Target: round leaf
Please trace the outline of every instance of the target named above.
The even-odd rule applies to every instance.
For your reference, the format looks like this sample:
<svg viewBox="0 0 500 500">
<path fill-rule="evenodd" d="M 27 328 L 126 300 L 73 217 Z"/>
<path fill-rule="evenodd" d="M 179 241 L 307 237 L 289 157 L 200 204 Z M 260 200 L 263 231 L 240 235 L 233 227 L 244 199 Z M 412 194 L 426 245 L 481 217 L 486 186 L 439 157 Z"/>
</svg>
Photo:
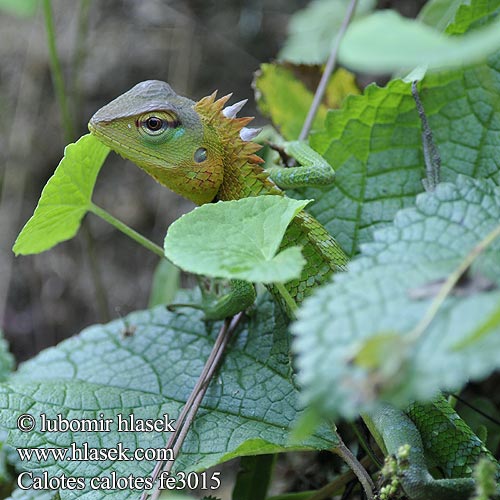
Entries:
<svg viewBox="0 0 500 500">
<path fill-rule="evenodd" d="M 165 255 L 176 265 L 186 271 L 218 278 L 239 279 L 263 283 L 286 282 L 299 276 L 305 262 L 298 247 L 290 247 L 277 253 L 287 227 L 298 212 L 308 204 L 308 200 L 295 200 L 280 196 L 269 195 L 204 205 L 183 216 L 172 224 L 165 239 Z"/>
</svg>

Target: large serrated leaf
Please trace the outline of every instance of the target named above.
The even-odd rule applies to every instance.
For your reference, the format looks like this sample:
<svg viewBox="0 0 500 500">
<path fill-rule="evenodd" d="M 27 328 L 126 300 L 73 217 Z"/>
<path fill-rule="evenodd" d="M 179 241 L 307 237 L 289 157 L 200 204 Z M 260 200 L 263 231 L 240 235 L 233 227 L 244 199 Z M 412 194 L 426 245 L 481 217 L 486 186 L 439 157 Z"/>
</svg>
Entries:
<svg viewBox="0 0 500 500">
<path fill-rule="evenodd" d="M 352 255 L 357 252 L 361 243 L 369 240 L 372 228 L 389 223 L 398 209 L 414 204 L 414 196 L 423 190 L 421 180 L 425 174 L 422 150 L 421 127 L 411 93 L 410 85 L 396 79 L 383 88 L 373 85 L 367 88 L 363 96 L 347 98 L 342 110 L 330 112 L 326 122 L 326 132 L 311 137 L 311 145 L 327 159 L 336 170 L 335 185 L 328 189 L 302 189 L 296 196 L 316 199 L 309 210 L 336 238 L 347 253 Z M 442 180 L 454 180 L 459 173 L 481 177 L 498 178 L 500 169 L 495 152 L 500 145 L 500 136 L 496 131 L 500 118 L 500 53 L 484 64 L 460 70 L 428 75 L 422 84 L 421 95 L 442 161 Z"/>
<path fill-rule="evenodd" d="M 326 188 L 314 188 L 300 189 L 291 196 L 316 200 L 307 208 L 335 237 L 347 254 L 351 256 L 357 252 L 361 243 L 370 240 L 372 229 L 389 224 L 399 209 L 413 205 L 415 196 L 423 190 L 421 180 L 425 175 L 420 122 L 409 84 L 399 80 L 393 80 L 386 87 L 368 86 L 362 96 L 350 96 L 345 99 L 341 109 L 328 112 L 325 131 L 313 133 L 310 140 L 311 146 L 325 157 L 336 171 L 335 184 Z M 477 177 L 489 177 L 500 181 L 500 165 L 497 152 L 500 145 L 500 135 L 497 131 L 500 126 L 500 51 L 488 58 L 485 63 L 459 69 L 430 74 L 419 85 L 421 98 L 442 160 L 442 180 L 453 181 L 459 173 Z M 462 6 L 457 13 L 457 21 L 446 28 L 449 34 L 459 34 L 471 29 L 470 25 L 488 21 L 499 3 L 473 1 L 470 6 Z M 279 99 L 268 105 L 273 121 L 280 118 Z M 267 97 L 272 101 L 271 92 Z"/>
<path fill-rule="evenodd" d="M 40 199 L 33 215 L 25 225 L 16 240 L 13 249 L 16 255 L 39 253 L 50 248 L 56 244 L 71 238 L 77 233 L 82 219 L 91 206 L 91 197 L 97 176 L 110 150 L 93 136 L 88 134 L 81 137 L 76 143 L 68 145 L 65 149 L 64 157 L 47 183 L 42 192 Z"/>
<path fill-rule="evenodd" d="M 0 387 L 0 423 L 10 431 L 9 443 L 17 447 L 69 446 L 72 441 L 80 446 L 87 441 L 90 447 L 111 448 L 121 442 L 130 449 L 163 447 L 171 434 L 167 432 L 116 432 L 115 427 L 109 432 L 76 433 L 66 432 L 38 432 L 22 433 L 16 430 L 16 420 L 21 413 L 32 413 L 38 421 L 41 412 L 52 418 L 59 413 L 66 418 L 108 418 L 116 419 L 118 413 L 128 416 L 132 412 L 136 418 L 161 418 L 164 413 L 175 419 L 195 384 L 221 324 L 206 324 L 198 312 L 192 311 L 187 314 L 173 314 L 160 307 L 147 311 L 134 313 L 121 320 L 88 328 L 79 335 L 43 352 L 20 367 L 19 372 Z M 289 353 L 289 340 L 284 319 L 269 297 L 259 302 L 259 311 L 240 328 L 225 357 L 224 365 L 208 390 L 194 425 L 175 464 L 176 470 L 186 471 L 203 469 L 237 456 L 281 451 L 287 449 L 325 449 L 335 444 L 335 435 L 324 429 L 296 446 L 288 448 L 289 431 L 299 414 L 296 389 L 293 384 Z M 86 478 L 108 476 L 113 469 L 120 476 L 149 476 L 155 463 L 149 461 L 123 462 L 63 462 L 46 461 L 42 463 L 24 462 L 25 468 L 47 471 L 51 477 L 62 473 Z M 137 499 L 138 493 L 130 491 L 102 491 L 74 492 L 60 491 L 62 499 L 101 499 L 105 495 L 118 499 Z M 134 334 L 125 334 L 125 327 Z"/>
<path fill-rule="evenodd" d="M 288 226 L 297 213 L 308 204 L 309 200 L 296 201 L 282 196 L 261 196 L 211 204 L 206 204 L 181 217 L 171 225 L 165 239 L 165 256 L 185 271 L 218 278 L 239 279 L 254 282 L 269 283 L 284 282 L 299 277 L 305 262 L 298 247 L 290 247 L 278 253 L 279 247 Z"/>
<path fill-rule="evenodd" d="M 430 324 L 417 335 L 414 330 L 429 309 L 443 283 L 473 249 L 494 230 L 498 230 L 500 218 L 500 189 L 490 181 L 472 179 L 460 176 L 456 184 L 440 183 L 435 192 L 419 195 L 415 208 L 405 209 L 397 214 L 394 224 L 375 233 L 373 242 L 363 245 L 361 257 L 351 262 L 348 273 L 336 276 L 335 282 L 318 290 L 316 294 L 304 303 L 293 329 L 297 336 L 294 348 L 298 356 L 299 380 L 307 400 L 330 414 L 350 417 L 372 408 L 378 397 L 403 407 L 411 400 L 429 398 L 441 389 L 456 389 L 470 379 L 479 380 L 500 367 L 499 351 L 500 347 L 500 240 L 496 239 L 476 259 L 466 275 L 467 279 L 460 283 L 439 307 Z"/>
</svg>

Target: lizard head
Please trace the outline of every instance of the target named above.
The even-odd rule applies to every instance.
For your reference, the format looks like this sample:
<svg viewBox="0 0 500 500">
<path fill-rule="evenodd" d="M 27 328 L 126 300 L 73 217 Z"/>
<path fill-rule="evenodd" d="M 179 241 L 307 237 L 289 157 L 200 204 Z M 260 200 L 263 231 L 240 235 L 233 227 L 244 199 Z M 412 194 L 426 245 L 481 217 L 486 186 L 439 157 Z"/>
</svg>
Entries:
<svg viewBox="0 0 500 500">
<path fill-rule="evenodd" d="M 217 129 L 204 123 L 195 108 L 195 103 L 189 99 L 177 95 L 166 82 L 151 80 L 142 82 L 97 111 L 89 122 L 89 131 L 110 148 L 139 166 L 163 185 L 198 204 L 212 201 L 216 195 L 223 180 L 224 166 L 224 153 L 221 141 L 217 138 Z"/>
</svg>

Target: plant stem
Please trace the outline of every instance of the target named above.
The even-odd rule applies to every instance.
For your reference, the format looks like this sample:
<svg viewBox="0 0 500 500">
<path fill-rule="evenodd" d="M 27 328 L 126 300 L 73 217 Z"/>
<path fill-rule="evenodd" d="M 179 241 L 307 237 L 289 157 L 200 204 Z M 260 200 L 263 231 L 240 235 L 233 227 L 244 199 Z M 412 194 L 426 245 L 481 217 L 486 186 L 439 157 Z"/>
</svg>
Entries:
<svg viewBox="0 0 500 500">
<path fill-rule="evenodd" d="M 342 441 L 340 441 L 339 445 L 331 451 L 341 457 L 351 469 L 357 477 L 364 490 L 368 500 L 372 500 L 374 498 L 373 491 L 375 487 L 370 476 L 366 470 Z"/>
<path fill-rule="evenodd" d="M 177 457 L 180 450 L 191 425 L 199 408 L 217 367 L 221 360 L 229 341 L 243 316 L 243 313 L 239 313 L 233 317 L 225 320 L 220 330 L 214 345 L 195 386 L 181 412 L 176 422 L 176 428 L 165 447 L 173 450 L 174 457 Z M 152 473 L 153 482 L 155 482 L 163 471 L 168 472 L 172 469 L 174 462 L 169 460 L 166 464 L 162 461 L 158 461 Z M 158 489 L 150 492 L 144 491 L 139 499 L 144 500 L 150 499 L 155 500 L 159 498 L 161 493 Z"/>
<path fill-rule="evenodd" d="M 298 307 L 295 301 L 288 291 L 282 283 L 275 283 L 274 285 L 279 292 L 281 296 L 286 304 L 288 309 L 290 312 L 290 314 L 293 314 L 294 318 L 291 319 L 295 319 L 295 312 L 297 311 Z"/>
<path fill-rule="evenodd" d="M 408 342 L 416 342 L 424 333 L 437 314 L 440 308 L 461 277 L 467 270 L 481 253 L 500 236 L 500 225 L 498 225 L 479 242 L 465 257 L 460 264 L 448 277 L 441 287 L 438 293 L 430 305 L 423 317 L 413 330 L 409 334 L 407 338 Z"/>
<path fill-rule="evenodd" d="M 73 125 L 69 111 L 63 75 L 59 57 L 57 52 L 55 32 L 54 24 L 51 5 L 51 0 L 43 0 L 43 6 L 47 38 L 52 78 L 61 112 L 62 121 L 65 137 L 67 143 L 72 141 L 74 137 L 74 132 Z"/>
<path fill-rule="evenodd" d="M 110 224 L 123 233 L 144 247 L 160 257 L 165 258 L 164 252 L 162 248 L 153 242 L 114 217 L 110 213 L 91 202 L 88 210 L 93 213 Z"/>
<path fill-rule="evenodd" d="M 315 95 L 302 129 L 298 139 L 301 140 L 305 140 L 309 133 L 327 87 L 328 82 L 337 62 L 338 53 L 341 41 L 354 14 L 358 0 L 351 0 L 340 28 L 334 40 L 331 51 L 319 84 L 316 90 Z"/>
<path fill-rule="evenodd" d="M 426 177 L 422 182 L 426 191 L 434 191 L 440 181 L 441 157 L 433 139 L 433 134 L 428 122 L 426 114 L 417 89 L 417 81 L 413 81 L 411 88 L 412 93 L 420 119 L 422 127 L 422 140 L 424 159 L 426 167 Z"/>
<path fill-rule="evenodd" d="M 352 469 L 349 468 L 345 473 L 340 476 L 336 478 L 330 483 L 326 485 L 319 490 L 314 493 L 306 498 L 306 500 L 324 500 L 331 497 L 336 494 L 339 494 L 340 490 L 356 477 Z M 370 461 L 369 457 L 365 457 L 360 461 L 361 466 L 366 467 L 370 466 Z"/>
<path fill-rule="evenodd" d="M 380 468 L 384 465 L 379 461 L 371 447 L 365 438 L 362 434 L 356 423 L 351 423 L 351 427 L 357 438 L 361 447 L 365 452 L 372 462 Z"/>
</svg>

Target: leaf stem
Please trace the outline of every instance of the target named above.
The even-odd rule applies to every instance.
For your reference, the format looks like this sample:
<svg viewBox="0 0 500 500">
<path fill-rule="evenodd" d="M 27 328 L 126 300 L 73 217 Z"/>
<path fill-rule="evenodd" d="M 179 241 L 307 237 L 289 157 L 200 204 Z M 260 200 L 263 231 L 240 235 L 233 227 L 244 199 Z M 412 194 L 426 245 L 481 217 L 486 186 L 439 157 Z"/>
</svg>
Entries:
<svg viewBox="0 0 500 500">
<path fill-rule="evenodd" d="M 56 94 L 60 107 L 66 143 L 73 141 L 74 133 L 73 125 L 69 111 L 63 75 L 59 57 L 57 52 L 55 31 L 51 4 L 51 0 L 43 0 L 43 7 L 49 53 L 51 72 Z"/>
<path fill-rule="evenodd" d="M 107 222 L 132 239 L 160 257 L 165 258 L 163 249 L 150 240 L 128 226 L 124 223 L 117 219 L 108 212 L 95 204 L 91 202 L 88 210 Z"/>
<path fill-rule="evenodd" d="M 410 333 L 406 339 L 410 342 L 415 342 L 423 335 L 428 327 L 435 317 L 442 305 L 461 277 L 472 264 L 479 255 L 500 236 L 500 225 L 498 225 L 479 242 L 465 257 L 460 264 L 448 277 L 441 287 L 438 293 L 430 305 L 425 314 L 416 326 Z"/>
<path fill-rule="evenodd" d="M 275 283 L 274 285 L 280 294 L 283 300 L 286 304 L 290 314 L 294 314 L 292 319 L 295 319 L 295 314 L 298 308 L 297 304 L 284 285 L 285 284 L 279 283 Z"/>
<path fill-rule="evenodd" d="M 309 133 L 327 87 L 328 82 L 337 62 L 338 53 L 341 41 L 343 38 L 353 16 L 357 5 L 357 0 L 351 0 L 340 28 L 334 40 L 331 51 L 319 84 L 316 90 L 314 97 L 298 139 L 301 140 L 305 140 Z"/>
</svg>

